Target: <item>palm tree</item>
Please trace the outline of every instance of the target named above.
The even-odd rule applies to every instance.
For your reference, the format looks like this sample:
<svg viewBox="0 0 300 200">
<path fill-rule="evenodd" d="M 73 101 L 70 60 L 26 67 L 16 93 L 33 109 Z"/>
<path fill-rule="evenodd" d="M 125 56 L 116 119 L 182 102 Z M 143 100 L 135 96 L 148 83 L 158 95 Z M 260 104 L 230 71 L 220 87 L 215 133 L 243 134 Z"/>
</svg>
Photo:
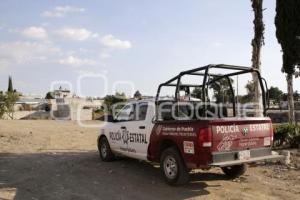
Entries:
<svg viewBox="0 0 300 200">
<path fill-rule="evenodd" d="M 254 13 L 254 22 L 253 20 L 254 26 L 254 37 L 251 44 L 252 44 L 252 68 L 256 69 L 260 71 L 261 65 L 261 48 L 263 44 L 264 46 L 264 31 L 265 27 L 263 21 L 263 0 L 251 0 Z M 258 116 L 262 114 L 260 111 L 262 98 L 261 99 L 260 87 L 258 77 L 256 73 L 253 73 L 253 81 L 255 93 L 253 101 L 258 105 L 255 108 L 255 115 Z"/>
</svg>

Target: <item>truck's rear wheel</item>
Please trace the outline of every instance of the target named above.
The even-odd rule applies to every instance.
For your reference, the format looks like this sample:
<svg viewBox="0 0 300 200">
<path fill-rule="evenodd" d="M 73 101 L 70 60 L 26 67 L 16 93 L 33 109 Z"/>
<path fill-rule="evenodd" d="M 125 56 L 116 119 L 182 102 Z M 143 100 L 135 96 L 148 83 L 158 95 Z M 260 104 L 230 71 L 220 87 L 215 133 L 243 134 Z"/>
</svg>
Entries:
<svg viewBox="0 0 300 200">
<path fill-rule="evenodd" d="M 110 148 L 110 146 L 108 142 L 106 137 L 102 137 L 102 139 L 101 137 L 98 144 L 98 148 L 101 160 L 106 162 L 114 160 L 114 155 Z"/>
<path fill-rule="evenodd" d="M 171 185 L 181 185 L 186 184 L 189 180 L 189 173 L 179 153 L 175 148 L 171 147 L 164 150 L 161 156 L 160 165 L 161 170 L 164 176 L 167 183 Z"/>
<path fill-rule="evenodd" d="M 242 175 L 246 172 L 247 168 L 247 165 L 246 164 L 242 164 L 240 165 L 236 165 L 227 167 L 223 167 L 221 168 L 224 173 L 228 176 L 232 178 L 236 178 Z"/>
</svg>

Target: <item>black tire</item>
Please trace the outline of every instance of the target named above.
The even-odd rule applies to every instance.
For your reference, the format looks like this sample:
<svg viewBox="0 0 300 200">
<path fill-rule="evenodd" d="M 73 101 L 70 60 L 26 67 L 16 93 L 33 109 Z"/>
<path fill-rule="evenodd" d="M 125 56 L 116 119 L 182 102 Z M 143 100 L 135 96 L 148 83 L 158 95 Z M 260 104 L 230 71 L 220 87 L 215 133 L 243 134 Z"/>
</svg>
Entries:
<svg viewBox="0 0 300 200">
<path fill-rule="evenodd" d="M 247 165 L 246 164 L 242 164 L 240 165 L 236 165 L 227 167 L 223 167 L 221 168 L 224 173 L 231 178 L 237 178 L 244 174 L 245 173 L 247 169 Z"/>
<path fill-rule="evenodd" d="M 98 149 L 101 160 L 106 162 L 113 161 L 115 157 L 112 151 L 111 150 L 111 149 L 106 137 L 101 137 L 99 140 L 98 145 Z"/>
<path fill-rule="evenodd" d="M 185 184 L 189 182 L 189 171 L 186 166 L 177 149 L 171 147 L 164 150 L 161 155 L 160 163 L 160 167 L 161 171 L 164 176 L 167 183 L 171 185 L 181 185 Z"/>
</svg>

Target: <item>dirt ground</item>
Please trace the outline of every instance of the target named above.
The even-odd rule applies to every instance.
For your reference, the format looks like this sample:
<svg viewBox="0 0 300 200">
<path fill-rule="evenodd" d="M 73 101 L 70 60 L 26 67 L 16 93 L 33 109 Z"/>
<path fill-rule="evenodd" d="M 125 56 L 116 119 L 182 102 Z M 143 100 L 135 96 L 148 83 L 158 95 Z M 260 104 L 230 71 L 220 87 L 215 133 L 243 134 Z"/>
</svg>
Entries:
<svg viewBox="0 0 300 200">
<path fill-rule="evenodd" d="M 192 171 L 192 180 L 188 185 L 179 187 L 168 186 L 163 180 L 158 166 L 153 166 L 148 163 L 123 158 L 110 163 L 101 162 L 97 153 L 96 142 L 98 128 L 87 128 L 81 127 L 74 122 L 67 121 L 63 122 L 55 121 L 0 121 L 0 200 L 12 199 L 19 200 L 55 199 L 72 200 L 82 199 L 86 200 L 93 199 L 173 199 L 258 199 L 300 199 L 300 166 L 296 163 L 292 168 L 277 164 L 267 164 L 251 165 L 245 175 L 235 180 L 230 180 L 218 169 L 213 169 L 209 171 Z M 300 152 L 296 150 L 292 153 L 299 156 Z"/>
</svg>

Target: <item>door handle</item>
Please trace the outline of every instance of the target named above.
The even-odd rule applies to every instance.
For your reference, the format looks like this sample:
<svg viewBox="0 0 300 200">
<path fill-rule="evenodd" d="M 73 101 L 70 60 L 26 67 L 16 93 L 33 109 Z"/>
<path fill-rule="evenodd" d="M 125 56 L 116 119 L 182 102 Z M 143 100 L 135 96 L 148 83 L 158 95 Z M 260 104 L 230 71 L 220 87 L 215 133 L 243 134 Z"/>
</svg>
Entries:
<svg viewBox="0 0 300 200">
<path fill-rule="evenodd" d="M 139 129 L 145 129 L 145 126 L 139 126 Z"/>
<path fill-rule="evenodd" d="M 126 127 L 125 126 L 121 126 L 121 129 L 126 129 Z"/>
</svg>

